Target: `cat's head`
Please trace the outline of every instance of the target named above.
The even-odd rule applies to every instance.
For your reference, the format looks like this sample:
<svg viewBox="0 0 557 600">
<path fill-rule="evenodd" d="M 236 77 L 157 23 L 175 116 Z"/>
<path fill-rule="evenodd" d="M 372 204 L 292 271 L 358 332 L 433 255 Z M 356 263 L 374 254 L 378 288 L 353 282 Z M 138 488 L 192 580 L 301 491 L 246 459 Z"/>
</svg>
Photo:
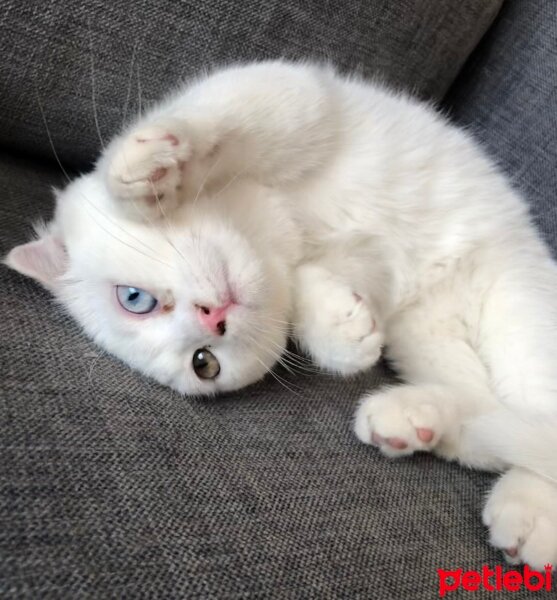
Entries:
<svg viewBox="0 0 557 600">
<path fill-rule="evenodd" d="M 203 395 L 240 388 L 261 378 L 273 364 L 285 345 L 291 301 L 289 256 L 293 251 L 288 224 L 272 198 L 257 197 L 266 192 L 256 187 L 236 186 L 217 197 L 203 196 L 175 211 L 171 217 L 152 221 L 130 220 L 116 209 L 99 177 L 94 174 L 78 178 L 57 195 L 56 211 L 52 221 L 37 231 L 37 239 L 12 249 L 5 261 L 9 266 L 37 280 L 51 291 L 99 345 L 134 368 L 185 394 Z"/>
</svg>

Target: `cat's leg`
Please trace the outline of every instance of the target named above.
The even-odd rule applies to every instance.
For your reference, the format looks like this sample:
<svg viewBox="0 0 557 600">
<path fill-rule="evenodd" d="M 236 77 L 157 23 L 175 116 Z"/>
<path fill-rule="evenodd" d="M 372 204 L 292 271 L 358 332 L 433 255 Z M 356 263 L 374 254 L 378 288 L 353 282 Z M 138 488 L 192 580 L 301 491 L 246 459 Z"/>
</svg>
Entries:
<svg viewBox="0 0 557 600">
<path fill-rule="evenodd" d="M 521 240 L 514 241 L 516 248 L 509 257 L 495 265 L 497 272 L 490 275 L 492 283 L 483 301 L 482 318 L 479 325 L 478 347 L 492 375 L 494 390 L 505 405 L 512 409 L 525 410 L 534 415 L 550 414 L 557 418 L 557 301 L 557 267 L 533 232 L 529 232 L 531 239 L 521 245 Z M 554 435 L 557 441 L 557 428 Z"/>
<path fill-rule="evenodd" d="M 552 482 L 524 469 L 512 468 L 498 480 L 491 492 L 483 512 L 483 522 L 489 528 L 491 544 L 497 548 L 502 549 L 508 562 L 515 564 L 523 562 L 536 569 L 542 570 L 546 564 L 557 565 L 557 482 Z"/>
<path fill-rule="evenodd" d="M 488 373 L 480 358 L 467 341 L 458 316 L 444 313 L 439 305 L 425 304 L 403 312 L 390 323 L 386 332 L 387 355 L 393 360 L 395 366 L 407 383 L 378 391 L 363 398 L 356 412 L 354 426 L 356 434 L 361 441 L 378 446 L 383 453 L 391 457 L 405 456 L 418 451 L 432 451 L 448 460 L 458 460 L 464 464 L 487 469 L 501 469 L 505 464 L 496 457 L 477 453 L 467 434 L 467 427 L 477 416 L 496 409 L 497 402 L 490 389 Z"/>
<path fill-rule="evenodd" d="M 334 76 L 326 70 L 310 65 L 295 66 L 277 62 L 269 62 L 225 69 L 217 72 L 185 88 L 135 123 L 108 147 L 99 165 L 105 170 L 109 188 L 115 197 L 124 201 L 131 201 L 155 212 L 164 204 L 170 207 L 182 199 L 196 196 L 201 188 L 210 189 L 212 183 L 224 183 L 235 177 L 250 176 L 265 184 L 275 185 L 297 181 L 308 172 L 320 168 L 333 151 L 339 125 Z"/>
<path fill-rule="evenodd" d="M 450 302 L 429 303 L 408 312 L 386 331 L 386 344 L 395 363 L 408 385 L 381 392 L 364 399 L 356 415 L 356 432 L 363 441 L 377 445 L 388 456 L 400 456 L 418 450 L 431 450 L 442 456 L 478 468 L 504 470 L 515 464 L 521 464 L 502 477 L 490 496 L 484 515 L 494 545 L 504 549 L 511 561 L 525 561 L 537 567 L 555 560 L 557 517 L 557 483 L 550 475 L 554 472 L 557 431 L 552 435 L 556 409 L 555 391 L 557 386 L 554 370 L 556 352 L 555 267 L 536 243 L 522 249 L 514 235 L 518 253 L 512 256 L 511 266 L 482 259 L 480 265 L 496 265 L 496 272 L 476 268 L 470 294 L 461 288 L 462 306 L 473 307 L 464 318 L 451 317 L 446 307 L 459 306 L 459 298 L 455 295 Z M 520 413 L 528 415 L 528 430 L 520 428 Z M 544 425 L 535 438 L 535 421 L 541 419 Z M 514 418 L 505 418 L 511 410 Z"/>
<path fill-rule="evenodd" d="M 526 562 L 539 569 L 547 563 L 557 565 L 557 370 L 557 270 L 547 251 L 533 231 L 518 230 L 504 253 L 500 251 L 497 262 L 492 261 L 497 271 L 491 274 L 492 283 L 482 302 L 482 317 L 479 324 L 479 349 L 492 375 L 493 389 L 505 407 L 501 417 L 480 422 L 475 434 L 478 445 L 500 454 L 509 463 L 523 467 L 512 469 L 499 480 L 492 491 L 484 511 L 484 523 L 489 527 L 492 544 L 504 550 L 509 562 Z"/>
<path fill-rule="evenodd" d="M 186 164 L 192 158 L 192 148 L 188 137 L 181 134 L 181 124 L 179 120 L 167 118 L 150 121 L 146 119 L 114 141 L 103 156 L 101 166 L 106 172 L 106 178 L 111 195 L 117 199 L 121 208 L 128 211 L 129 215 L 134 218 L 146 217 L 151 218 L 170 211 L 178 205 L 183 187 Z"/>
<path fill-rule="evenodd" d="M 298 267 L 295 279 L 295 297 L 294 335 L 301 347 L 311 355 L 315 363 L 325 369 L 345 375 L 351 374 L 372 367 L 381 356 L 383 340 L 382 325 L 379 313 L 371 298 L 362 291 L 358 291 L 346 281 L 320 264 L 310 263 Z"/>
</svg>

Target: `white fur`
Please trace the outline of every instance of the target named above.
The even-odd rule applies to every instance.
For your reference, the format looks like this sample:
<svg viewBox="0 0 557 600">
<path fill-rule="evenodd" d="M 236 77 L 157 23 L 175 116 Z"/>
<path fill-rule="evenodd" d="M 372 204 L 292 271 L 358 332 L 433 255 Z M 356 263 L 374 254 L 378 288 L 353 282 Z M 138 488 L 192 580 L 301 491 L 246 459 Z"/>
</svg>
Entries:
<svg viewBox="0 0 557 600">
<path fill-rule="evenodd" d="M 345 374 L 371 367 L 378 360 L 383 345 L 407 383 L 364 398 L 355 416 L 356 435 L 366 443 L 376 442 L 389 457 L 426 450 L 477 468 L 504 469 L 517 464 L 495 487 L 484 514 L 494 544 L 537 566 L 557 560 L 557 547 L 541 529 L 555 533 L 557 481 L 557 268 L 532 225 L 524 202 L 466 133 L 450 125 L 430 107 L 362 81 L 339 77 L 329 68 L 276 62 L 229 68 L 184 87 L 113 140 L 91 174 L 80 177 L 59 194 L 55 219 L 40 239 L 63 242 L 67 255 L 53 265 L 52 251 L 45 260 L 42 248 L 59 247 L 48 243 L 13 250 L 6 262 L 47 285 L 97 342 L 135 368 L 184 393 L 203 394 L 240 387 L 262 377 L 283 351 L 290 323 L 300 343 L 321 367 Z M 124 284 L 146 288 L 171 309 L 143 319 L 130 318 L 115 306 L 113 285 Z M 195 306 L 222 302 L 228 288 L 233 288 L 239 304 L 229 316 L 226 335 L 217 338 L 204 332 L 196 318 Z M 221 374 L 213 381 L 198 380 L 191 368 L 192 352 L 208 345 L 221 362 Z"/>
</svg>

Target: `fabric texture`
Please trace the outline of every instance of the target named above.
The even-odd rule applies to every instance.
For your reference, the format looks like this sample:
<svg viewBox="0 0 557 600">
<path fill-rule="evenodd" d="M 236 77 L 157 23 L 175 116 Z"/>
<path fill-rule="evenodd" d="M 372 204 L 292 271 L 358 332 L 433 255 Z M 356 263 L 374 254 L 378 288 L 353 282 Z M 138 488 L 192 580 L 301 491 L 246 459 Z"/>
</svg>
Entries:
<svg viewBox="0 0 557 600">
<path fill-rule="evenodd" d="M 489 36 L 482 42 L 451 90 L 447 102 L 456 121 L 469 128 L 484 145 L 489 153 L 498 159 L 500 165 L 517 187 L 529 201 L 534 218 L 557 258 L 557 5 L 554 0 L 538 0 L 534 2 L 507 0 Z"/>
<path fill-rule="evenodd" d="M 184 398 L 136 374 L 95 347 L 41 288 L 0 265 L 0 554 L 0 598 L 292 598 L 390 600 L 430 600 L 438 596 L 437 568 L 477 569 L 502 563 L 500 555 L 489 548 L 479 514 L 493 477 L 425 456 L 391 461 L 357 442 L 349 427 L 356 401 L 363 392 L 393 379 L 385 365 L 353 380 L 277 370 L 277 376 L 229 396 L 204 401 Z M 330 2 L 245 4 L 223 1 L 198 5 L 162 0 L 156 3 L 137 2 L 121 7 L 96 0 L 80 10 L 77 3 L 4 2 L 0 42 L 0 137 L 9 150 L 0 156 L 0 255 L 29 236 L 29 223 L 52 212 L 50 186 L 65 182 L 57 167 L 28 156 L 51 156 L 33 91 L 36 84 L 56 146 L 64 158 L 77 164 L 89 161 L 99 147 L 92 115 L 89 28 L 93 34 L 99 127 L 107 138 L 121 121 L 127 86 L 121 76 L 133 72 L 131 98 L 137 99 L 136 70 L 129 70 L 135 41 L 139 39 L 134 64 L 139 65 L 144 102 L 154 98 L 177 77 L 223 59 L 283 54 L 298 57 L 318 50 L 343 66 L 378 73 L 397 84 L 417 88 L 423 95 L 440 97 L 465 58 L 463 38 L 471 49 L 499 5 L 483 1 L 369 2 L 348 11 L 345 4 Z M 456 119 L 471 126 L 532 202 L 542 226 L 552 236 L 555 186 L 550 190 L 557 132 L 547 126 L 556 113 L 555 96 L 546 82 L 556 68 L 553 4 L 507 0 L 501 17 L 451 91 L 450 106 Z M 496 592 L 497 598 L 532 598 L 532 594 Z M 195 19 L 170 19 L 171 14 L 195 14 Z M 190 53 L 186 66 L 170 59 Z M 477 591 L 474 598 L 493 598 L 493 593 Z M 465 591 L 451 598 L 468 598 Z"/>
<path fill-rule="evenodd" d="M 341 0 L 245 0 L 168 0 L 123 2 L 66 0 L 3 0 L 0 21 L 0 144 L 52 158 L 51 144 L 46 131 L 45 120 L 61 159 L 81 167 L 95 158 L 102 144 L 118 131 L 123 121 L 199 70 L 233 61 L 277 57 L 330 60 L 344 70 L 377 76 L 396 86 L 411 89 L 426 97 L 441 97 L 497 13 L 503 0 L 380 0 L 352 2 Z"/>
</svg>

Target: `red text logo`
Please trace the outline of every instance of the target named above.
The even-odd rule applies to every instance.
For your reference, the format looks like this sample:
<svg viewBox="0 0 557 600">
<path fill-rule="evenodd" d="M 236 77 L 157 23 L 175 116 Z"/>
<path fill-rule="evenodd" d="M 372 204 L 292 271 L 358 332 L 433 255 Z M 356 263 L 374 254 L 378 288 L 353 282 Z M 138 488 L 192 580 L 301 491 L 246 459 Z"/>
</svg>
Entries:
<svg viewBox="0 0 557 600">
<path fill-rule="evenodd" d="M 449 570 L 438 569 L 439 583 L 439 596 L 444 597 L 449 593 L 461 589 L 468 591 L 476 591 L 480 589 L 491 591 L 518 591 L 522 589 L 533 591 L 552 591 L 552 565 L 546 565 L 543 571 L 536 571 L 525 565 L 522 573 L 516 570 L 504 572 L 502 566 L 497 566 L 492 570 L 485 564 L 480 571 L 464 571 L 463 569 Z"/>
</svg>

